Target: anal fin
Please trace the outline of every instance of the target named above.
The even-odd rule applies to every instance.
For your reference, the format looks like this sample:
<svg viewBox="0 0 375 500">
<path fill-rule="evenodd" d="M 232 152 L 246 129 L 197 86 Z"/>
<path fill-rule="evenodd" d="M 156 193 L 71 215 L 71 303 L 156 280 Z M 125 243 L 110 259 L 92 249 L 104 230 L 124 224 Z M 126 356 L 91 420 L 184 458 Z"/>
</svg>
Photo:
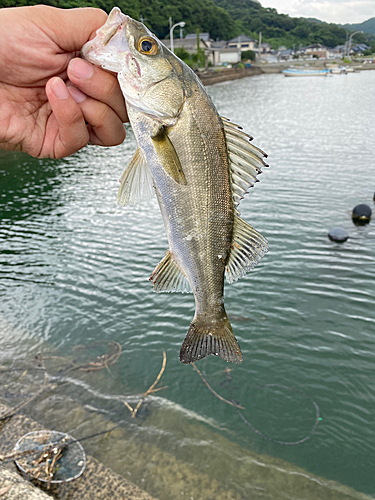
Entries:
<svg viewBox="0 0 375 500">
<path fill-rule="evenodd" d="M 169 249 L 163 258 L 156 267 L 149 279 L 154 284 L 154 292 L 176 292 L 189 293 L 191 290 L 188 280 L 176 262 L 171 258 L 173 257 Z"/>
</svg>

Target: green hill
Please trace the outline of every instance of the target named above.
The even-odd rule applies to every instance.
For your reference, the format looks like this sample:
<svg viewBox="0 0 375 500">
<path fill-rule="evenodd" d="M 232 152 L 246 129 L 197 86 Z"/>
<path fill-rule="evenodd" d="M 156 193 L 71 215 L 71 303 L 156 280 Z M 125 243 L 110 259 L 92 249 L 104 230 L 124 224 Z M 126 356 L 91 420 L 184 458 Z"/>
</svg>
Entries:
<svg viewBox="0 0 375 500">
<path fill-rule="evenodd" d="M 135 19 L 144 19 L 146 24 L 158 37 L 163 38 L 169 35 L 169 19 L 171 16 L 174 22 L 186 21 L 184 34 L 194 32 L 198 29 L 202 32 L 209 32 L 212 38 L 229 39 L 241 33 L 237 24 L 225 10 L 219 7 L 211 0 L 162 0 L 149 0 L 145 3 L 138 0 L 0 0 L 0 8 L 9 7 L 42 4 L 63 8 L 82 7 L 99 7 L 108 13 L 115 6 L 119 7 L 122 11 Z"/>
<path fill-rule="evenodd" d="M 370 34 L 375 35 L 375 17 L 373 17 L 359 24 L 346 24 L 345 23 L 344 28 L 351 31 L 355 31 L 359 30 Z"/>
<path fill-rule="evenodd" d="M 116 5 L 125 13 L 136 19 L 144 19 L 147 26 L 162 39 L 169 35 L 169 17 L 175 22 L 185 21 L 186 25 L 184 33 L 193 33 L 198 29 L 202 32 L 209 32 L 212 39 L 230 39 L 243 33 L 257 39 L 262 31 L 262 39 L 276 48 L 283 45 L 289 48 L 318 43 L 332 47 L 345 43 L 347 33 L 344 27 L 319 21 L 315 19 L 293 18 L 288 15 L 280 14 L 274 8 L 264 8 L 257 0 L 149 0 L 145 2 L 137 0 L 0 0 L 0 7 L 7 7 L 36 4 L 41 3 L 63 8 L 86 6 L 98 7 L 108 12 Z M 360 34 L 356 36 L 356 42 L 367 42 L 366 35 Z M 375 18 L 359 25 L 364 32 L 363 25 L 372 21 L 375 29 Z"/>
<path fill-rule="evenodd" d="M 346 30 L 342 27 L 336 24 L 323 22 L 316 19 L 297 18 L 293 18 L 285 14 L 279 14 L 276 9 L 263 7 L 257 2 L 253 0 L 214 0 L 217 5 L 225 9 L 231 16 L 242 28 L 245 33 L 257 37 L 260 30 L 264 40 L 269 42 L 272 46 L 276 48 L 281 45 L 289 47 L 319 43 L 332 47 L 345 43 L 346 37 Z M 363 36 L 361 41 L 365 41 L 367 37 Z"/>
<path fill-rule="evenodd" d="M 219 7 L 211 0 L 168 0 L 168 2 L 160 0 L 150 0 L 146 2 L 123 0 L 90 0 L 108 12 L 114 6 L 118 6 L 125 13 L 136 19 L 143 17 L 147 26 L 161 38 L 165 37 L 169 35 L 169 18 L 171 17 L 174 23 L 182 21 L 185 21 L 186 25 L 184 34 L 194 32 L 198 29 L 202 32 L 209 32 L 211 37 L 228 39 L 239 34 L 238 28 L 235 22 L 225 10 Z"/>
</svg>

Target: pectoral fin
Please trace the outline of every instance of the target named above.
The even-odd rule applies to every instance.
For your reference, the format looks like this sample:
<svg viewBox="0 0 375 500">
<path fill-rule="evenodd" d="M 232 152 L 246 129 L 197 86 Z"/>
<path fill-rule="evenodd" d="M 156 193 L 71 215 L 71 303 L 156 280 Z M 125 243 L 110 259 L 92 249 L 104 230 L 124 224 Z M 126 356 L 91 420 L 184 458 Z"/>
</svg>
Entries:
<svg viewBox="0 0 375 500">
<path fill-rule="evenodd" d="M 156 128 L 152 138 L 156 153 L 166 173 L 177 183 L 181 185 L 186 185 L 187 183 L 179 158 L 173 145 L 167 134 L 166 127 L 162 126 Z"/>
<path fill-rule="evenodd" d="M 233 233 L 232 248 L 228 263 L 226 267 L 226 278 L 229 283 L 232 283 L 243 277 L 249 270 L 253 269 L 268 250 L 268 243 L 266 239 L 249 224 L 241 219 L 238 215 L 235 215 Z"/>
<path fill-rule="evenodd" d="M 118 192 L 118 204 L 122 206 L 134 205 L 140 202 L 150 198 L 155 194 L 154 181 L 150 170 L 143 157 L 143 155 L 138 148 L 124 171 L 120 180 L 121 186 Z"/>
</svg>

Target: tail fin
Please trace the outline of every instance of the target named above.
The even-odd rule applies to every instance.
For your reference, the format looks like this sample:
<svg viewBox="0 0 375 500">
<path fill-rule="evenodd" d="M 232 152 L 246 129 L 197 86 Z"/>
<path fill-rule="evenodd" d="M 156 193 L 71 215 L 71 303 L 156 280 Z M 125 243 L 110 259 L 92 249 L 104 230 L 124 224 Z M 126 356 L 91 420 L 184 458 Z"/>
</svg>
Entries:
<svg viewBox="0 0 375 500">
<path fill-rule="evenodd" d="M 214 325 L 208 325 L 196 319 L 191 323 L 189 330 L 182 345 L 180 353 L 180 362 L 184 364 L 195 362 L 211 354 L 218 356 L 228 362 L 233 362 L 238 364 L 242 363 L 243 358 L 241 350 L 232 330 L 230 323 L 226 315 L 222 321 Z"/>
</svg>

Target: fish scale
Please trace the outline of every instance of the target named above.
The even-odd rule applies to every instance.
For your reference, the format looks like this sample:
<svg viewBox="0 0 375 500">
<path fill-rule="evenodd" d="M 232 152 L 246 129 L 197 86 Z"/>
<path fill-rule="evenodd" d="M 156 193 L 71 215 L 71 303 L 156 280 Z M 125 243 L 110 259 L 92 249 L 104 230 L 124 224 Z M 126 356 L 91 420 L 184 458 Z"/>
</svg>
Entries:
<svg viewBox="0 0 375 500">
<path fill-rule="evenodd" d="M 195 314 L 180 351 L 180 361 L 185 364 L 193 362 L 212 354 L 231 362 L 242 363 L 242 354 L 224 308 L 224 275 L 230 283 L 242 277 L 255 266 L 268 250 L 267 240 L 239 216 L 237 207 L 242 198 L 255 183 L 264 163 L 265 154 L 250 143 L 252 138 L 227 119 L 220 117 L 211 99 L 192 70 L 172 53 L 142 24 L 122 14 L 118 8 L 113 8 L 105 25 L 97 31 L 96 37 L 82 48 L 82 54 L 88 61 L 118 73 L 118 78 L 127 106 L 130 122 L 139 147 L 122 175 L 118 199 L 119 204 L 125 206 L 139 202 L 156 193 L 170 247 L 150 277 L 156 292 L 193 292 L 196 306 Z"/>
</svg>

